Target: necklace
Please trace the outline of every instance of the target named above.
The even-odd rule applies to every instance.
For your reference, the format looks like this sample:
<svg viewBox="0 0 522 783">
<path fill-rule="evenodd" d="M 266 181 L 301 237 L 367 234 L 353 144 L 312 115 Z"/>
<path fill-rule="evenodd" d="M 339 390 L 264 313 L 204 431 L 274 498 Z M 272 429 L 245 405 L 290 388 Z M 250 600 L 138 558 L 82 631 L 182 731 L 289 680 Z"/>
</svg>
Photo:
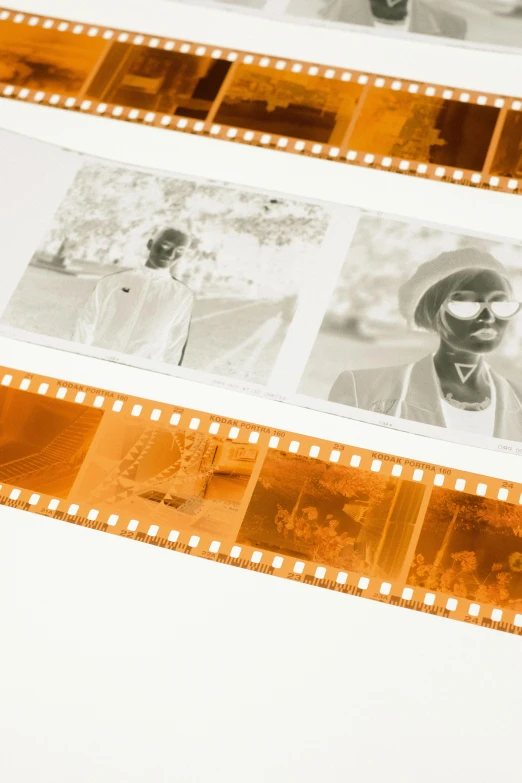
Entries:
<svg viewBox="0 0 522 783">
<path fill-rule="evenodd" d="M 484 401 L 480 402 L 460 402 L 454 399 L 452 393 L 448 393 L 445 397 L 444 400 L 454 407 L 461 410 L 472 411 L 481 411 L 485 410 L 489 407 L 491 403 L 491 397 L 486 397 Z"/>
</svg>

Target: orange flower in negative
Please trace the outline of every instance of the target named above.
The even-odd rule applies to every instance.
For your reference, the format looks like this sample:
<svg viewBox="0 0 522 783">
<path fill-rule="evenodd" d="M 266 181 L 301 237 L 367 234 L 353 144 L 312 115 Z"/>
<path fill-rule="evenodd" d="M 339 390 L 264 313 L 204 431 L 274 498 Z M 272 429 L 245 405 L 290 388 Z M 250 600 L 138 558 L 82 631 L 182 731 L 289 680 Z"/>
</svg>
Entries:
<svg viewBox="0 0 522 783">
<path fill-rule="evenodd" d="M 431 571 L 432 567 L 431 565 L 421 565 L 417 567 L 417 574 L 418 578 L 422 580 L 428 577 Z"/>
<path fill-rule="evenodd" d="M 494 573 L 496 571 L 500 571 L 503 569 L 503 565 L 500 563 L 493 563 L 491 567 L 491 569 Z"/>
<path fill-rule="evenodd" d="M 498 606 L 504 604 L 509 598 L 509 592 L 506 588 L 499 585 L 492 585 L 490 586 L 482 585 L 475 593 L 473 597 L 477 601 L 481 603 L 486 603 L 493 604 Z"/>
<path fill-rule="evenodd" d="M 510 574 L 506 572 L 499 572 L 496 576 L 497 585 L 506 586 L 510 583 L 512 578 L 511 574 Z"/>
<path fill-rule="evenodd" d="M 522 572 L 522 553 L 518 552 L 513 552 L 508 559 L 510 570 L 516 572 Z"/>
<path fill-rule="evenodd" d="M 455 581 L 453 588 L 453 594 L 457 597 L 462 598 L 466 598 L 468 593 L 466 586 L 463 581 Z"/>
<path fill-rule="evenodd" d="M 440 580 L 440 589 L 444 592 L 452 592 L 452 588 L 456 578 L 456 573 L 454 569 L 446 569 L 442 574 Z"/>
<path fill-rule="evenodd" d="M 436 567 L 431 566 L 429 573 L 427 577 L 424 581 L 424 586 L 429 589 L 434 589 L 434 590 L 438 589 L 439 584 L 440 570 Z"/>
<path fill-rule="evenodd" d="M 460 551 L 462 552 L 455 553 L 451 555 L 454 562 L 460 564 L 461 570 L 466 573 L 470 573 L 476 570 L 478 566 L 476 555 L 474 551 Z"/>
</svg>

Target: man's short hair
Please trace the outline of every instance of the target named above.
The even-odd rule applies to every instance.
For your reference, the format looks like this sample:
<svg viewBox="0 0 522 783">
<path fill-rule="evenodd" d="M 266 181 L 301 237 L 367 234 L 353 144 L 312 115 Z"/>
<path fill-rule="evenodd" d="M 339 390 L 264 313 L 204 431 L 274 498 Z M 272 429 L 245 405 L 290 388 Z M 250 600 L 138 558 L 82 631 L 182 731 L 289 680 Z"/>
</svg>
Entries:
<svg viewBox="0 0 522 783">
<path fill-rule="evenodd" d="M 170 235 L 169 238 L 174 243 L 176 247 L 181 245 L 185 245 L 189 243 L 190 239 L 189 235 L 183 231 L 170 226 L 168 226 L 161 228 L 157 229 L 152 235 L 152 241 L 155 242 L 160 236 L 168 233 Z"/>
</svg>

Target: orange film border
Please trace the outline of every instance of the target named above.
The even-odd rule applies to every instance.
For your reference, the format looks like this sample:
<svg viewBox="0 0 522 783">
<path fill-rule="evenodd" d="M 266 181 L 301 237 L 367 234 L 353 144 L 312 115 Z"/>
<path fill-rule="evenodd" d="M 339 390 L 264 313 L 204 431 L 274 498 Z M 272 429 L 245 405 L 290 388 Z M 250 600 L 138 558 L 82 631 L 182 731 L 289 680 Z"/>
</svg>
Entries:
<svg viewBox="0 0 522 783">
<path fill-rule="evenodd" d="M 200 557 L 410 609 L 522 635 L 522 554 L 516 547 L 522 536 L 522 484 L 517 484 L 253 424 L 0 367 L 0 416 L 3 438 L 0 454 L 0 504 Z"/>
<path fill-rule="evenodd" d="M 257 54 L 24 13 L 0 8 L 0 95 L 4 97 L 239 143 L 433 180 L 516 194 L 522 193 L 522 99 L 454 88 Z"/>
</svg>

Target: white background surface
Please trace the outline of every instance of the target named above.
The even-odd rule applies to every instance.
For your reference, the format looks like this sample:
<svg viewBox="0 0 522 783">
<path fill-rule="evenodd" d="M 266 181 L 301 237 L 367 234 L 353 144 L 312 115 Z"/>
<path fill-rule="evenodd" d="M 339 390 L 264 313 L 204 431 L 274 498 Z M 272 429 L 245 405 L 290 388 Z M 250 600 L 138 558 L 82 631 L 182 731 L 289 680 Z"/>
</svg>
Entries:
<svg viewBox="0 0 522 783">
<path fill-rule="evenodd" d="M 0 601 L 2 640 L 0 651 L 0 778 L 11 783 L 214 783 L 361 782 L 375 783 L 485 783 L 518 780 L 522 685 L 520 674 L 521 638 L 228 567 L 6 508 L 0 514 Z"/>
<path fill-rule="evenodd" d="M 0 779 L 13 783 L 163 783 L 367 781 L 374 783 L 518 781 L 522 685 L 519 638 L 214 564 L 6 508 L 0 510 Z M 168 133 L 147 131 L 98 118 L 87 118 L 1 101 L 0 124 L 64 145 L 114 149 L 149 166 L 157 155 L 178 171 L 194 164 L 194 173 L 275 188 L 274 179 L 285 183 L 282 190 L 354 203 L 353 193 L 362 205 L 508 236 L 518 236 L 520 200 L 352 168 L 348 179 L 344 167 L 185 137 L 174 162 L 168 154 Z M 451 84 L 516 94 L 520 89 L 520 58 L 431 46 L 391 41 L 369 49 L 365 35 L 264 23 L 237 14 L 237 24 L 209 10 L 178 8 L 134 2 L 126 2 L 127 26 L 281 54 L 369 68 Z M 520 478 L 520 459 L 386 431 L 219 390 L 205 391 L 203 386 L 2 340 L 1 362 L 147 396 L 194 405 L 279 426 L 283 416 L 288 428 L 377 447 L 494 474 Z M 19 0 L 27 10 L 54 12 L 86 21 L 115 23 L 120 16 L 115 3 Z"/>
</svg>

